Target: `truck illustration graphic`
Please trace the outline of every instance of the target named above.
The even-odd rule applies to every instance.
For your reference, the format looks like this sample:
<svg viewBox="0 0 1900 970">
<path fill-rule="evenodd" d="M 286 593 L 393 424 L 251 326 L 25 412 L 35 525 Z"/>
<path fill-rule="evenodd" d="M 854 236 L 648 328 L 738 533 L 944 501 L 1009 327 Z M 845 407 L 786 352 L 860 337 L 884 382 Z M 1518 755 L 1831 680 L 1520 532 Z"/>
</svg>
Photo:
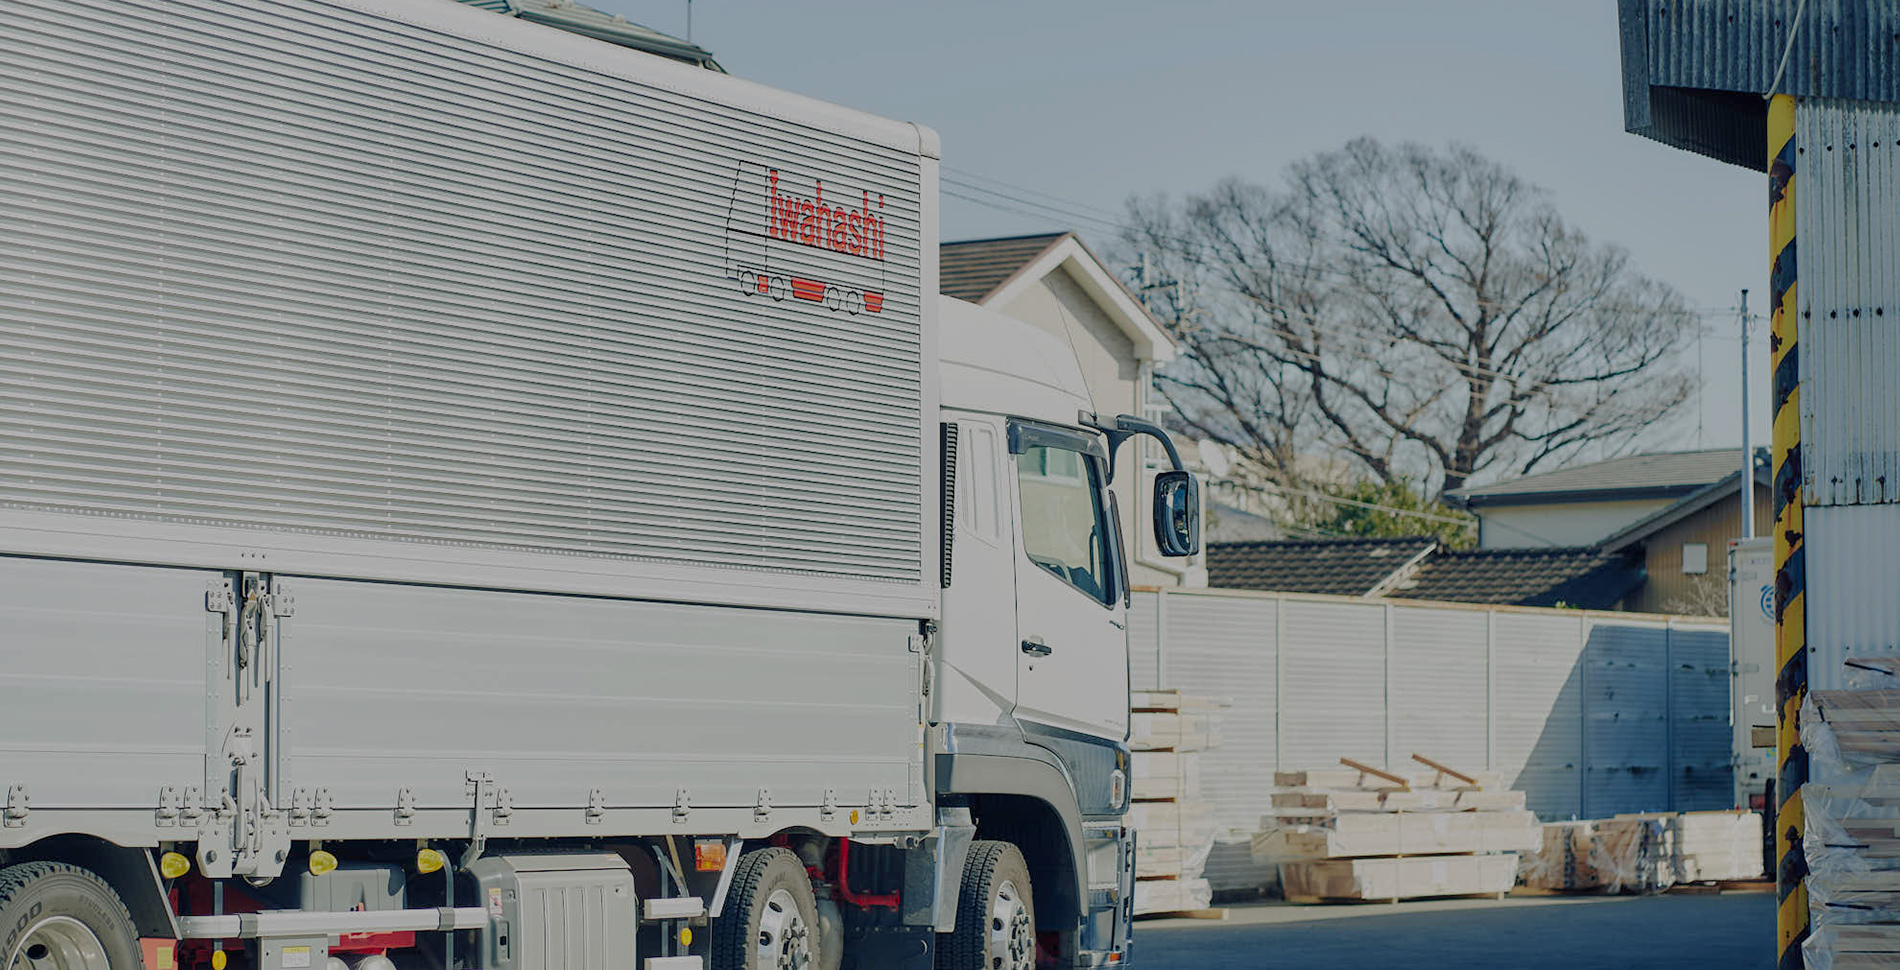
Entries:
<svg viewBox="0 0 1900 970">
<path fill-rule="evenodd" d="M 737 169 L 727 223 L 726 273 L 746 295 L 782 300 L 788 297 L 818 303 L 830 310 L 854 314 L 882 312 L 885 295 L 886 225 L 884 194 L 861 187 L 851 187 L 748 161 Z"/>
</svg>

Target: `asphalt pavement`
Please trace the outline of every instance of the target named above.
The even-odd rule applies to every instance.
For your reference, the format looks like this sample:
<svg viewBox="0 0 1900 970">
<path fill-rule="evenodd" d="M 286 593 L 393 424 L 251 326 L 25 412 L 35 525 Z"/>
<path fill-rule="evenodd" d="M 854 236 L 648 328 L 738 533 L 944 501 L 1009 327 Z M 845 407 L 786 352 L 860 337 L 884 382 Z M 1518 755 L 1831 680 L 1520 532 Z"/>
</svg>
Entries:
<svg viewBox="0 0 1900 970">
<path fill-rule="evenodd" d="M 1387 904 L 1308 906 L 1265 904 L 1232 907 L 1227 921 L 1164 920 L 1137 924 L 1131 963 L 1134 970 L 1249 970 L 1256 968 L 1297 968 L 1301 970 L 1629 970 L 1772 970 L 1774 964 L 1775 903 L 1771 892 L 1712 895 L 1669 895 L 1645 897 L 1512 897 L 1502 900 L 1453 900 Z"/>
</svg>

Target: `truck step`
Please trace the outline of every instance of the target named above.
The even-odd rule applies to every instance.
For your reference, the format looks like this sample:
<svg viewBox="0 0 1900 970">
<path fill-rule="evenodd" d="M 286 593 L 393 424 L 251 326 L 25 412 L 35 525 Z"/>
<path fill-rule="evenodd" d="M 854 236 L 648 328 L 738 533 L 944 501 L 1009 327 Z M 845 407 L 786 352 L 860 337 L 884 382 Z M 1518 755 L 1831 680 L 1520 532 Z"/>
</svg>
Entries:
<svg viewBox="0 0 1900 970">
<path fill-rule="evenodd" d="M 703 970 L 704 966 L 701 956 L 676 956 L 674 957 L 659 957 L 647 958 L 644 962 L 645 970 Z"/>
<path fill-rule="evenodd" d="M 643 922 L 650 922 L 666 920 L 696 918 L 705 915 L 706 909 L 704 901 L 697 897 L 668 898 L 648 899 L 643 901 Z"/>
</svg>

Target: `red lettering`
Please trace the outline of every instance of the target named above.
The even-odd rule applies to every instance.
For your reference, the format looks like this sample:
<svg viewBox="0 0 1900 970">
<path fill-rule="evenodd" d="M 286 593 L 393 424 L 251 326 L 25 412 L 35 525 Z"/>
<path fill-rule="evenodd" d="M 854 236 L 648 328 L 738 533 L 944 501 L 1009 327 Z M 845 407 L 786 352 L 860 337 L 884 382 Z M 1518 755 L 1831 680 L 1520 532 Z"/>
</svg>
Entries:
<svg viewBox="0 0 1900 970">
<path fill-rule="evenodd" d="M 870 192 L 861 193 L 861 208 L 854 210 L 829 205 L 824 201 L 822 180 L 813 180 L 813 198 L 806 199 L 781 191 L 779 171 L 774 169 L 767 172 L 767 234 L 773 238 L 779 238 L 818 248 L 879 260 L 884 258 L 885 219 L 874 212 Z M 879 195 L 876 206 L 882 208 L 885 200 Z"/>
</svg>

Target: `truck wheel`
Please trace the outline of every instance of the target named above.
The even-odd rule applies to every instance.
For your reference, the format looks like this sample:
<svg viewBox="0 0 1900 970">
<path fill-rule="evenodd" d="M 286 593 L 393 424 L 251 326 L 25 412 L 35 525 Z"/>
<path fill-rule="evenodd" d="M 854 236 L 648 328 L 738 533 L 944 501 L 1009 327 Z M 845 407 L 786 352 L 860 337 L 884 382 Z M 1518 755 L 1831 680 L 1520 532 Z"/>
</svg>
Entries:
<svg viewBox="0 0 1900 970">
<path fill-rule="evenodd" d="M 1035 970 L 1037 963 L 1037 940 L 1032 887 L 1027 866 L 1018 848 L 1009 842 L 983 840 L 972 843 L 962 878 L 954 932 L 941 939 L 938 967 L 944 970 Z"/>
<path fill-rule="evenodd" d="M 815 898 L 804 867 L 796 855 L 786 848 L 772 847 L 746 853 L 738 861 L 721 915 L 711 928 L 711 970 L 806 970 L 816 965 L 819 946 Z"/>
<path fill-rule="evenodd" d="M 137 970 L 143 965 L 136 929 L 124 904 L 104 880 L 92 872 L 69 864 L 42 861 L 19 864 L 0 870 L 0 932 L 5 932 L 0 947 L 0 969 L 19 970 L 44 967 L 59 970 Z"/>
</svg>

